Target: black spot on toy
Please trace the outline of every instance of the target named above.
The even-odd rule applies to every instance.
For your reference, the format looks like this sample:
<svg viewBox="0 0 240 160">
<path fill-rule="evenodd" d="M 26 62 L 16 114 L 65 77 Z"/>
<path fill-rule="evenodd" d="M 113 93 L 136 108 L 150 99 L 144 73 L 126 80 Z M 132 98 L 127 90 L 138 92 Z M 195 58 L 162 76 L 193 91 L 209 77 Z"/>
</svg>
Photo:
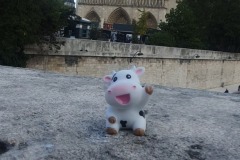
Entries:
<svg viewBox="0 0 240 160">
<path fill-rule="evenodd" d="M 139 113 L 139 115 L 145 118 L 145 114 L 144 111 L 141 110 Z"/>
<path fill-rule="evenodd" d="M 122 127 L 126 127 L 127 121 L 125 121 L 121 120 L 120 122 L 122 126 Z"/>
</svg>

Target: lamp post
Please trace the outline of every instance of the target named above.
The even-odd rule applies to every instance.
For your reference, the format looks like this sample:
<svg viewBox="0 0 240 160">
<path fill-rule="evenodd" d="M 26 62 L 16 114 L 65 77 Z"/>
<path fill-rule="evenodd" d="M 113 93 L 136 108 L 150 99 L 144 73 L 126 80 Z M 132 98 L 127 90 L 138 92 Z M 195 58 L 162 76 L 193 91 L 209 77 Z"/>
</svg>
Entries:
<svg viewBox="0 0 240 160">
<path fill-rule="evenodd" d="M 138 51 L 135 53 L 134 54 L 131 58 L 130 56 L 130 63 L 134 62 L 133 61 L 133 59 L 134 57 L 143 55 L 143 53 L 139 51 Z"/>
<path fill-rule="evenodd" d="M 192 57 L 195 58 L 199 58 L 201 57 L 197 54 L 196 54 Z"/>
<path fill-rule="evenodd" d="M 65 3 L 64 4 L 72 8 L 75 8 L 75 4 L 74 0 L 65 0 Z"/>
</svg>

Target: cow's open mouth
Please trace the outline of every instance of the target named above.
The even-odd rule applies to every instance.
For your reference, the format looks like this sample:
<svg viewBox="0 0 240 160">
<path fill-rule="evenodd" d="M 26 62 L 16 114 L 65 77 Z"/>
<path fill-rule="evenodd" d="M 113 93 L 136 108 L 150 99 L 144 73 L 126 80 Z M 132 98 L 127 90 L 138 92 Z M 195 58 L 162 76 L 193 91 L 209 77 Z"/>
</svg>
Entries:
<svg viewBox="0 0 240 160">
<path fill-rule="evenodd" d="M 125 95 L 116 96 L 116 100 L 119 104 L 124 105 L 128 104 L 130 100 L 130 94 L 123 94 Z"/>
</svg>

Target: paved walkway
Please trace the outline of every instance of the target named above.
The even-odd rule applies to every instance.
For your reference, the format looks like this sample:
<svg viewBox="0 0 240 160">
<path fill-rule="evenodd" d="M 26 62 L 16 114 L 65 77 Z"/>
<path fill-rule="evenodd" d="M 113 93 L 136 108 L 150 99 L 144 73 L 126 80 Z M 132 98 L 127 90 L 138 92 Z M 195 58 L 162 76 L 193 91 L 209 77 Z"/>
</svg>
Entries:
<svg viewBox="0 0 240 160">
<path fill-rule="evenodd" d="M 147 128 L 146 135 L 142 137 L 138 137 L 134 136 L 131 130 L 121 130 L 117 136 L 110 136 L 105 133 L 105 112 L 107 104 L 104 97 L 103 84 L 101 78 L 94 78 L 75 76 L 71 76 L 27 69 L 23 69 L 0 66 L 0 160 L 80 160 L 114 160 L 118 159 L 123 160 L 197 160 L 240 160 L 240 96 L 236 95 L 188 89 L 174 88 L 159 86 L 154 86 L 154 92 L 145 108 L 149 112 L 146 116 L 147 120 Z"/>
</svg>

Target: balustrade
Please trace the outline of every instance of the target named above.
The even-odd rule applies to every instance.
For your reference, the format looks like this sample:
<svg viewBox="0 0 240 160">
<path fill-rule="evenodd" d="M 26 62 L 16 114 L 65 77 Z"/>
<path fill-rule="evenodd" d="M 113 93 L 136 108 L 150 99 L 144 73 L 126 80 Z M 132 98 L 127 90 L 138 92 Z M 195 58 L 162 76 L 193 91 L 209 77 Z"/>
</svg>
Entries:
<svg viewBox="0 0 240 160">
<path fill-rule="evenodd" d="M 78 0 L 78 4 L 83 5 L 102 5 L 123 6 L 131 6 L 142 7 L 146 7 L 155 8 L 164 7 L 165 1 L 166 0 Z"/>
</svg>

